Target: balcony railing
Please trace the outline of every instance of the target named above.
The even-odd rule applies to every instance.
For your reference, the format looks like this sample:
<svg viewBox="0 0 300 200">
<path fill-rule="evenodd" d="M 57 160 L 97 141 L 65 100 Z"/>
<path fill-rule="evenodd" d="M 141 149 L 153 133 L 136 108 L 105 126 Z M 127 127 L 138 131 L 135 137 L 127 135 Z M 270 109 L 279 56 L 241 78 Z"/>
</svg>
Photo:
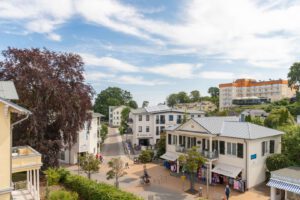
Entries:
<svg viewBox="0 0 300 200">
<path fill-rule="evenodd" d="M 41 158 L 41 154 L 29 146 L 19 146 L 17 147 L 13 147 L 12 150 L 12 167 L 13 173 L 16 172 L 26 171 L 28 169 L 40 167 L 42 165 Z"/>
<path fill-rule="evenodd" d="M 205 150 L 200 150 L 200 149 L 198 150 L 203 157 L 210 160 L 213 159 L 218 159 L 219 156 L 217 151 L 213 151 L 213 152 Z M 188 150 L 189 149 L 183 146 L 176 146 L 175 151 L 176 149 L 176 152 L 182 153 L 186 153 Z"/>
</svg>

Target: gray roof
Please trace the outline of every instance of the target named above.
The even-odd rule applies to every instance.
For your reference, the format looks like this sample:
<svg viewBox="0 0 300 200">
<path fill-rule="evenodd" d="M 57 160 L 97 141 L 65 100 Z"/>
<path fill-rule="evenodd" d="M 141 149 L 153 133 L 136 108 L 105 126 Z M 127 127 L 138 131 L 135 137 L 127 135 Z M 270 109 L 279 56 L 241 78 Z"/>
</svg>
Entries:
<svg viewBox="0 0 300 200">
<path fill-rule="evenodd" d="M 15 87 L 13 81 L 0 81 L 0 97 L 4 99 L 14 100 L 18 100 L 19 98 Z"/>
<path fill-rule="evenodd" d="M 93 112 L 92 116 L 93 114 L 93 117 L 104 117 L 104 115 L 100 113 Z"/>
<path fill-rule="evenodd" d="M 132 114 L 139 114 L 154 113 L 171 112 L 187 113 L 194 114 L 205 114 L 205 112 L 204 111 L 196 110 L 191 110 L 177 109 L 171 108 L 165 105 L 157 105 L 159 106 L 154 106 L 142 108 L 139 108 L 132 110 L 131 111 Z"/>
<path fill-rule="evenodd" d="M 16 111 L 20 113 L 27 114 L 32 114 L 30 111 L 10 101 L 0 97 L 0 102 L 1 102 L 12 108 Z"/>
<path fill-rule="evenodd" d="M 280 179 L 281 176 L 284 179 L 288 178 L 291 179 L 297 179 L 299 183 L 300 179 L 300 167 L 287 167 L 289 168 L 285 168 L 270 172 L 273 177 L 275 174 L 276 178 L 276 179 Z"/>
<path fill-rule="evenodd" d="M 176 129 L 180 126 L 181 126 L 181 124 L 177 124 L 175 125 L 169 126 L 164 129 L 167 131 L 172 131 Z"/>
<path fill-rule="evenodd" d="M 255 139 L 267 137 L 284 134 L 283 132 L 254 124 L 247 122 L 240 122 L 238 117 L 205 117 L 201 118 L 195 118 L 190 120 L 193 120 L 206 129 L 209 133 L 218 135 L 220 136 L 237 138 L 248 139 Z M 171 131 L 176 129 L 177 127 L 171 130 Z"/>
<path fill-rule="evenodd" d="M 224 121 L 239 121 L 239 118 L 234 116 L 235 117 L 208 117 L 196 118 L 192 119 L 194 120 L 203 127 L 211 133 L 214 134 L 219 134 L 222 127 Z"/>
</svg>

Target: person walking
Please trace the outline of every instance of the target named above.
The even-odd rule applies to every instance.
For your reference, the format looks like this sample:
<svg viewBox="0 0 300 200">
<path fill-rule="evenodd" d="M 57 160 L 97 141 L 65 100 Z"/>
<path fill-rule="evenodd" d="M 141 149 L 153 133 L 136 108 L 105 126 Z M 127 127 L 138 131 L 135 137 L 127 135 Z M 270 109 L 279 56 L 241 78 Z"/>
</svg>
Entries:
<svg viewBox="0 0 300 200">
<path fill-rule="evenodd" d="M 226 199 L 227 200 L 229 200 L 230 190 L 229 185 L 226 185 L 225 191 Z"/>
</svg>

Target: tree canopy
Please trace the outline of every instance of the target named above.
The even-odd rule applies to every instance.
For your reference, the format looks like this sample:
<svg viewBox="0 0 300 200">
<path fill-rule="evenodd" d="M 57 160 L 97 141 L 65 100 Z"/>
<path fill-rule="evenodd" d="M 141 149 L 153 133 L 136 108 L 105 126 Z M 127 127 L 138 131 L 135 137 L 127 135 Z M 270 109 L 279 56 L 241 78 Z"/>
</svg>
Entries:
<svg viewBox="0 0 300 200">
<path fill-rule="evenodd" d="M 113 106 L 128 105 L 128 106 L 133 108 L 137 108 L 137 104 L 136 102 L 132 100 L 132 96 L 130 92 L 117 87 L 108 87 L 107 89 L 103 90 L 97 95 L 94 106 L 94 111 L 102 114 L 105 115 L 106 119 L 108 119 L 109 110 L 109 106 Z"/>
<path fill-rule="evenodd" d="M 99 168 L 100 161 L 92 154 L 89 154 L 79 157 L 79 163 L 82 170 L 87 174 L 89 179 L 91 178 L 91 174 L 94 173 L 98 172 Z"/>
<path fill-rule="evenodd" d="M 129 107 L 125 107 L 121 112 L 121 123 L 119 128 L 120 134 L 124 134 L 128 128 L 129 127 L 128 125 L 128 121 L 130 110 L 130 108 Z"/>
<path fill-rule="evenodd" d="M 107 180 L 115 178 L 115 185 L 118 189 L 119 185 L 119 178 L 127 174 L 125 171 L 124 163 L 120 157 L 116 158 L 112 158 L 108 163 L 110 169 L 107 173 Z"/>
<path fill-rule="evenodd" d="M 208 90 L 208 92 L 211 96 L 212 97 L 219 97 L 219 88 L 217 87 L 210 87 Z"/>
<path fill-rule="evenodd" d="M 196 102 L 200 101 L 200 92 L 198 90 L 194 90 L 190 92 L 190 101 L 192 102 Z"/>
<path fill-rule="evenodd" d="M 30 118 L 17 126 L 13 130 L 13 145 L 30 145 L 41 153 L 43 162 L 45 167 L 58 165 L 58 156 L 63 141 L 66 144 L 71 144 L 77 140 L 77 133 L 83 127 L 85 122 L 92 116 L 87 115 L 87 111 L 91 109 L 91 100 L 93 96 L 93 90 L 91 86 L 85 84 L 83 75 L 84 69 L 82 60 L 80 56 L 72 53 L 59 53 L 44 49 L 41 50 L 36 48 L 28 49 L 23 49 L 9 48 L 1 53 L 5 59 L 0 62 L 0 80 L 10 80 L 14 81 L 19 97 L 18 104 L 30 110 L 32 114 Z"/>
<path fill-rule="evenodd" d="M 142 106 L 143 108 L 148 107 L 149 103 L 149 101 L 143 101 Z"/>
<path fill-rule="evenodd" d="M 295 123 L 294 118 L 290 113 L 286 107 L 279 107 L 281 108 L 276 108 L 272 109 L 272 110 L 266 119 L 265 118 L 264 125 L 271 128 L 276 128 L 280 126 L 289 125 L 294 125 Z"/>
<path fill-rule="evenodd" d="M 300 83 L 300 62 L 297 62 L 293 64 L 290 68 L 290 70 L 288 74 L 288 81 L 289 87 L 296 89 L 298 91 L 299 91 Z"/>
</svg>

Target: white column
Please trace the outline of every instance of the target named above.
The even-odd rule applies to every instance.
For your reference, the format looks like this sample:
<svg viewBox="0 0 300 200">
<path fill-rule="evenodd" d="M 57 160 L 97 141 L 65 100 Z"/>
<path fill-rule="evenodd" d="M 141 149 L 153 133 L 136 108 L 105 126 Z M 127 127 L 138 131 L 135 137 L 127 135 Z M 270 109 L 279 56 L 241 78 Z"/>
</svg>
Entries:
<svg viewBox="0 0 300 200">
<path fill-rule="evenodd" d="M 39 169 L 35 170 L 37 171 L 37 199 L 40 200 L 40 187 L 39 174 Z"/>
<path fill-rule="evenodd" d="M 213 152 L 212 151 L 212 137 L 210 135 L 209 142 L 209 152 Z M 209 154 L 210 154 L 211 153 L 209 153 Z"/>
<path fill-rule="evenodd" d="M 271 186 L 270 195 L 270 200 L 276 200 L 276 188 L 272 187 Z"/>
<path fill-rule="evenodd" d="M 32 170 L 33 174 L 33 194 L 32 194 L 34 198 L 34 200 L 36 200 L 36 175 L 35 170 Z"/>
<path fill-rule="evenodd" d="M 32 195 L 32 188 L 33 190 L 32 185 L 32 172 L 33 171 L 29 170 L 29 190 Z"/>
<path fill-rule="evenodd" d="M 213 162 L 209 161 L 209 183 L 212 184 L 212 163 Z"/>
</svg>

